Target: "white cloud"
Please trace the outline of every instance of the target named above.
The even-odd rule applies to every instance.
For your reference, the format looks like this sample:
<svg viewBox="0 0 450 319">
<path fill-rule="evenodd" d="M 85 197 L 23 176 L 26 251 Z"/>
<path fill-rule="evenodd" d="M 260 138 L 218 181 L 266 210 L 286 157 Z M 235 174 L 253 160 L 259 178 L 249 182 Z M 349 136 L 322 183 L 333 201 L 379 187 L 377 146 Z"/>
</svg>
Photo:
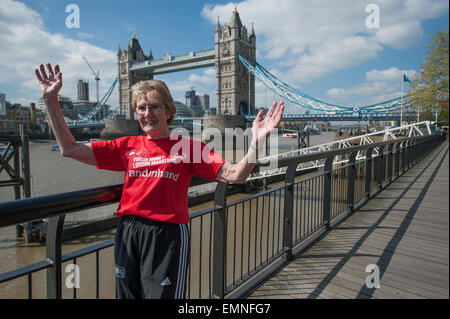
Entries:
<svg viewBox="0 0 450 319">
<path fill-rule="evenodd" d="M 348 91 L 342 88 L 332 88 L 326 92 L 326 94 L 335 99 L 343 99 L 348 97 L 349 95 Z"/>
<path fill-rule="evenodd" d="M 439 17 L 448 11 L 448 2 L 443 0 L 381 0 L 375 1 L 380 7 L 380 29 L 368 29 L 365 25 L 366 13 L 365 8 L 372 0 L 309 1 L 305 0 L 245 0 L 238 4 L 238 10 L 245 26 L 250 28 L 253 21 L 257 39 L 257 60 L 263 59 L 266 67 L 274 74 L 294 86 L 354 66 L 376 59 L 385 47 L 403 49 L 415 45 L 422 36 L 423 22 L 427 19 Z M 92 73 L 83 59 L 84 55 L 96 70 L 100 70 L 100 97 L 105 93 L 117 75 L 117 69 L 115 52 L 103 49 L 80 40 L 93 38 L 93 34 L 79 33 L 76 40 L 64 34 L 53 34 L 47 31 L 40 15 L 22 3 L 10 0 L 0 0 L 0 44 L 5 50 L 0 50 L 0 84 L 17 83 L 17 87 L 25 90 L 23 97 L 35 100 L 40 96 L 39 87 L 34 75 L 34 69 L 41 63 L 60 63 L 65 83 L 61 93 L 76 99 L 76 81 L 81 78 L 90 80 L 90 98 L 95 99 L 95 83 Z M 391 68 L 384 70 L 372 70 L 366 74 L 366 82 L 349 88 L 333 88 L 326 93 L 339 100 L 355 94 L 378 94 L 384 86 L 386 95 L 398 91 L 399 81 L 395 82 L 394 89 L 386 84 L 401 71 Z M 199 74 L 191 74 L 186 80 L 167 83 L 175 94 L 181 96 L 194 85 L 199 93 L 211 94 L 211 101 L 215 101 L 215 68 L 210 68 Z M 235 3 L 231 1 L 227 4 L 205 5 L 201 14 L 215 27 L 218 15 L 222 24 L 228 23 Z M 117 89 L 110 99 L 111 104 L 117 105 Z M 135 25 L 127 24 L 122 27 L 129 30 L 135 30 Z M 263 88 L 257 84 L 257 89 Z"/>
<path fill-rule="evenodd" d="M 378 41 L 382 44 L 388 45 L 393 47 L 397 49 L 403 49 L 411 47 L 418 42 L 419 42 L 423 34 L 423 30 L 420 21 L 411 21 L 400 24 L 396 24 L 388 27 L 382 28 L 376 33 L 376 37 Z"/>
<path fill-rule="evenodd" d="M 18 2 L 14 2 L 9 0 L 4 0 L 0 2 L 0 20 L 4 26 L 5 30 L 9 30 L 13 29 L 17 25 L 33 25 L 39 28 L 43 28 L 43 22 L 39 14 L 22 3 Z"/>
<path fill-rule="evenodd" d="M 388 101 L 397 98 L 401 97 L 401 90 L 397 90 L 393 90 L 393 91 L 389 93 L 382 93 L 378 95 L 373 96 L 368 99 L 364 105 L 370 105 L 379 103 L 383 101 Z"/>
<path fill-rule="evenodd" d="M 209 91 L 212 86 L 215 90 L 215 68 L 209 68 L 205 70 L 204 69 L 201 75 L 195 74 L 190 74 L 187 79 L 179 80 L 173 82 L 169 80 L 165 82 L 174 96 L 179 93 L 184 93 L 192 88 L 193 88 L 200 94 L 205 94 L 205 91 Z"/>
<path fill-rule="evenodd" d="M 253 21 L 257 39 L 257 60 L 266 59 L 270 70 L 279 74 L 286 81 L 301 83 L 329 74 L 335 71 L 364 63 L 376 59 L 385 46 L 389 46 L 398 49 L 405 49 L 414 45 L 421 39 L 423 32 L 422 24 L 424 20 L 438 17 L 448 12 L 448 2 L 443 0 L 380 0 L 376 2 L 380 9 L 380 29 L 370 29 L 364 24 L 368 15 L 365 11 L 366 6 L 374 1 L 368 0 L 361 1 L 349 0 L 334 1 L 330 0 L 316 1 L 282 0 L 246 0 L 237 5 L 243 24 L 250 28 Z M 222 24 L 228 23 L 235 3 L 231 2 L 223 5 L 205 5 L 201 13 L 215 25 L 219 16 Z"/>
<path fill-rule="evenodd" d="M 384 70 L 377 70 L 377 69 L 367 72 L 365 77 L 367 81 L 391 81 L 395 82 L 396 81 L 400 82 L 402 79 L 402 75 L 405 74 L 410 78 L 414 78 L 417 74 L 418 73 L 414 70 L 400 70 L 396 67 L 391 67 L 391 68 Z"/>
<path fill-rule="evenodd" d="M 216 84 L 216 72 L 215 68 L 208 68 L 203 70 L 201 74 L 192 74 L 188 75 L 186 79 L 176 80 L 164 80 L 166 84 L 170 90 L 174 100 L 184 103 L 186 102 L 184 96 L 186 91 L 193 89 L 195 90 L 197 95 L 202 94 L 208 94 L 210 97 L 210 105 L 215 107 L 216 91 L 215 92 Z"/>
<path fill-rule="evenodd" d="M 381 46 L 371 38 L 367 38 L 360 36 L 354 36 L 338 41 L 330 40 L 310 50 L 310 53 L 299 56 L 295 65 L 285 72 L 286 78 L 288 80 L 294 81 L 307 82 L 314 78 L 320 77 L 329 74 L 332 70 L 336 70 L 358 65 L 372 59 L 376 58 L 378 52 L 382 50 Z"/>
<path fill-rule="evenodd" d="M 360 96 L 365 97 L 367 104 L 371 104 L 399 97 L 401 96 L 402 76 L 405 73 L 411 80 L 419 74 L 414 70 L 400 70 L 396 67 L 391 67 L 382 71 L 377 69 L 366 72 L 365 77 L 366 81 L 364 82 L 349 88 L 333 88 L 328 90 L 326 94 L 335 100 L 342 100 L 352 96 Z"/>
<path fill-rule="evenodd" d="M 209 68 L 205 70 L 204 70 L 202 75 L 192 74 L 188 77 L 188 81 L 190 82 L 199 83 L 207 85 L 215 84 L 216 78 L 216 72 L 215 68 Z"/>
<path fill-rule="evenodd" d="M 60 65 L 63 76 L 63 87 L 60 94 L 76 99 L 77 95 L 77 79 L 90 79 L 90 99 L 95 100 L 95 82 L 91 71 L 82 57 L 86 57 L 95 69 L 100 71 L 100 98 L 104 95 L 117 75 L 116 57 L 114 52 L 106 50 L 82 41 L 72 39 L 62 34 L 52 34 L 46 31 L 39 14 L 18 1 L 2 0 L 0 4 L 0 39 L 1 47 L 9 49 L 0 50 L 0 81 L 17 83 L 16 87 L 28 88 L 27 93 L 22 95 L 21 100 L 26 99 L 30 102 L 35 101 L 40 97 L 39 85 L 34 73 L 34 69 L 47 62 Z M 109 99 L 108 103 L 117 106 L 117 93 Z M 93 35 L 84 34 L 80 36 L 89 37 Z"/>
<path fill-rule="evenodd" d="M 81 40 L 86 39 L 92 39 L 96 37 L 95 35 L 83 32 L 80 32 L 77 34 L 77 38 Z"/>
</svg>

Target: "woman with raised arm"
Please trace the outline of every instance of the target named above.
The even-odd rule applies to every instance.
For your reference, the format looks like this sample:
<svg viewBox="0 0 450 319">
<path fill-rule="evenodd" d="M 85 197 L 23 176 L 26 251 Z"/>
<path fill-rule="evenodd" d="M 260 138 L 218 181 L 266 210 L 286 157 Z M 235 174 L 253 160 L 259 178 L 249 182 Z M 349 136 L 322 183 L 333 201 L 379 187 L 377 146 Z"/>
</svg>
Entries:
<svg viewBox="0 0 450 319">
<path fill-rule="evenodd" d="M 139 124 L 146 136 L 132 136 L 119 138 L 111 141 L 101 141 L 83 144 L 77 142 L 68 129 L 59 106 L 58 93 L 62 86 L 62 74 L 57 64 L 53 72 L 52 66 L 48 63 L 46 72 L 44 65 L 35 70 L 47 110 L 48 120 L 52 128 L 62 155 L 99 168 L 126 172 L 120 203 L 116 214 L 120 219 L 116 232 L 115 242 L 116 296 L 120 298 L 184 298 L 188 243 L 188 233 L 186 225 L 189 221 L 187 198 L 188 189 L 192 175 L 221 182 L 244 183 L 255 165 L 257 146 L 263 143 L 272 130 L 278 126 L 284 110 L 284 104 L 274 102 L 264 118 L 264 110 L 259 112 L 252 126 L 252 141 L 248 152 L 238 164 L 229 163 L 201 142 L 171 135 L 168 128 L 173 119 L 176 110 L 174 102 L 169 90 L 163 81 L 151 80 L 139 82 L 132 87 L 132 106 L 138 117 Z M 194 152 L 200 152 L 201 156 L 195 156 Z"/>
</svg>

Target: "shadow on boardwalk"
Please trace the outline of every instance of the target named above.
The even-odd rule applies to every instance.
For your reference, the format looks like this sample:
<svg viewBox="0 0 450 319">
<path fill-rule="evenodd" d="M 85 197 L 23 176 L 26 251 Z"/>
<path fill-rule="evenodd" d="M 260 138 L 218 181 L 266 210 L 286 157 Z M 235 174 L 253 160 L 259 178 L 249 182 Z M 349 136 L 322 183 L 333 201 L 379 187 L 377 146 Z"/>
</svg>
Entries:
<svg viewBox="0 0 450 319">
<path fill-rule="evenodd" d="M 407 172 L 330 232 L 307 251 L 301 255 L 252 293 L 247 298 L 449 298 L 449 261 L 448 238 L 449 230 L 448 167 L 448 142 L 444 144 Z M 376 265 L 379 270 L 379 288 L 367 288 L 366 279 L 377 275 L 371 268 L 366 270 L 367 265 Z"/>
</svg>

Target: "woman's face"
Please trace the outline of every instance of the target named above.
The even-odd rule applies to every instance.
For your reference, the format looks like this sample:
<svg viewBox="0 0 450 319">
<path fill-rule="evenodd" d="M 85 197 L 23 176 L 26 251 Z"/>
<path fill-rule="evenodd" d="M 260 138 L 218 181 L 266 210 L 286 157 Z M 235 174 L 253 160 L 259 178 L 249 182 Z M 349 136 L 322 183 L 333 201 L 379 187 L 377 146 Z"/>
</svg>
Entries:
<svg viewBox="0 0 450 319">
<path fill-rule="evenodd" d="M 159 93 L 155 91 L 153 91 L 138 99 L 136 105 L 136 114 L 137 114 L 139 123 L 142 129 L 147 135 L 148 137 L 153 139 L 160 138 L 169 137 L 170 133 L 169 133 L 167 121 L 170 116 L 168 109 L 164 105 L 161 97 Z"/>
</svg>

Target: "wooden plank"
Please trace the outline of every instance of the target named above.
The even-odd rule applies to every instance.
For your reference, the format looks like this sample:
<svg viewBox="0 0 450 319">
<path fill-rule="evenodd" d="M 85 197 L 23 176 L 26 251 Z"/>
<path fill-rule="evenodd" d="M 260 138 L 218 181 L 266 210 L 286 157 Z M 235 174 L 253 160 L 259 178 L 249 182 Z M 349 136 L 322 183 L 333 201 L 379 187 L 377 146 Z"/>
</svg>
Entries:
<svg viewBox="0 0 450 319">
<path fill-rule="evenodd" d="M 405 277 L 405 273 L 403 271 L 399 273 L 392 273 L 386 270 L 381 279 L 381 284 L 386 285 L 401 288 L 406 286 L 407 291 L 409 286 L 413 287 L 417 293 L 422 290 L 426 292 L 422 294 L 436 297 L 448 295 L 448 288 L 440 288 L 437 286 L 418 280 L 413 280 L 409 277 Z M 359 262 L 356 260 L 351 260 L 344 265 L 338 272 L 334 272 L 335 276 L 345 278 L 346 280 L 350 280 L 359 284 L 360 288 L 364 285 L 365 280 L 369 274 L 365 272 L 365 268 L 368 262 Z M 296 275 L 301 277 L 303 273 L 307 276 L 314 274 L 323 276 L 324 279 L 328 273 L 332 271 L 332 269 L 325 270 L 325 269 L 320 272 L 311 269 L 315 269 L 316 260 L 311 260 L 302 264 L 303 272 Z"/>
<path fill-rule="evenodd" d="M 386 288 L 383 290 L 388 298 L 399 297 L 400 292 L 405 291 L 400 295 L 407 296 L 410 298 L 415 298 L 431 296 L 435 298 L 442 298 L 443 294 L 448 296 L 448 289 L 438 289 L 434 286 L 430 285 L 401 276 L 397 274 L 393 275 L 389 273 L 385 272 L 381 279 L 381 285 Z M 334 272 L 331 281 L 332 281 L 337 277 L 341 277 L 358 285 L 357 291 L 364 287 L 368 273 L 365 272 L 365 268 L 368 262 L 355 262 L 355 260 L 351 260 L 344 265 L 338 272 Z M 310 272 L 313 267 L 314 269 L 316 260 L 311 260 L 309 265 L 307 264 L 303 264 L 304 270 Z M 325 278 L 333 269 L 323 269 L 320 274 Z M 311 276 L 311 272 L 305 275 L 307 276 Z M 301 274 L 297 274 L 298 278 L 301 278 Z M 427 289 L 422 287 L 426 284 Z"/>
<path fill-rule="evenodd" d="M 283 296 L 289 293 L 298 298 L 449 298 L 449 257 L 448 180 L 448 145 L 439 154 L 437 150 L 404 174 L 392 184 L 350 216 L 318 242 L 287 266 L 269 281 L 265 289 L 266 293 L 277 296 L 277 289 L 283 290 Z M 377 264 L 381 269 L 380 288 L 371 290 L 364 285 L 368 275 L 365 271 L 367 264 Z M 439 172 L 434 171 L 440 162 Z M 429 163 L 437 153 L 435 160 Z"/>
</svg>

